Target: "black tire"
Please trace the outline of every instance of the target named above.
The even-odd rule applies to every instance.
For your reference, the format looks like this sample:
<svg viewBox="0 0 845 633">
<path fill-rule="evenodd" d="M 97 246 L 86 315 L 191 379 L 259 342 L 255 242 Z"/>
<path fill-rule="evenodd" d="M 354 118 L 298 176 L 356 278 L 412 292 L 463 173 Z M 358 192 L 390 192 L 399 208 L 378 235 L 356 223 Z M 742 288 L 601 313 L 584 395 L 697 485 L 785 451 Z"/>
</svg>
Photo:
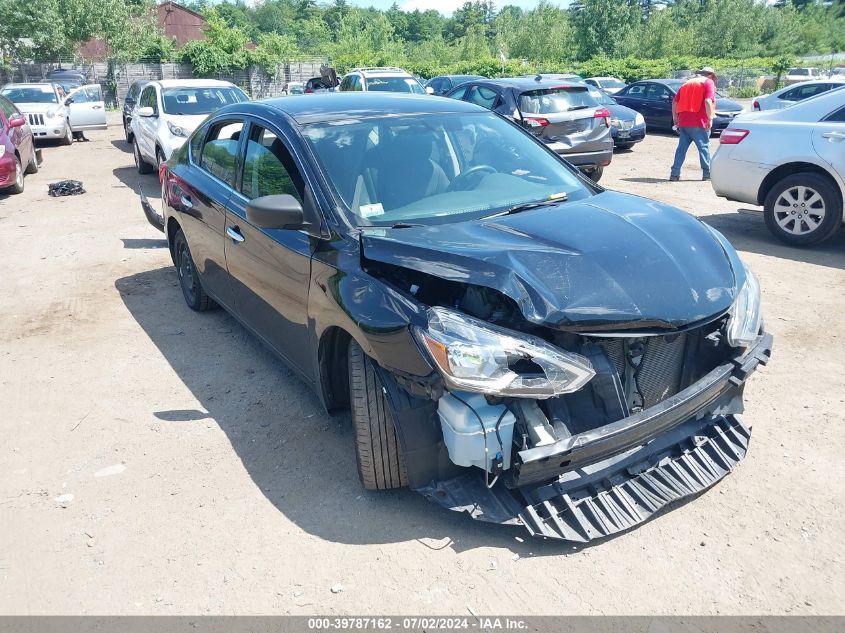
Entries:
<svg viewBox="0 0 845 633">
<path fill-rule="evenodd" d="M 150 174 L 153 170 L 152 166 L 147 163 L 143 158 L 140 152 L 138 145 L 137 140 L 133 140 L 133 154 L 137 170 L 141 174 Z"/>
<path fill-rule="evenodd" d="M 159 148 L 156 148 L 156 169 L 158 169 L 165 160 L 164 156 L 162 152 Z"/>
<path fill-rule="evenodd" d="M 33 150 L 31 159 L 29 163 L 26 168 L 25 173 L 29 175 L 37 173 L 39 170 L 38 159 L 35 150 Z"/>
<path fill-rule="evenodd" d="M 65 132 L 65 136 L 61 140 L 61 144 L 67 146 L 71 145 L 73 141 L 73 132 L 69 120 L 66 120 Z"/>
<path fill-rule="evenodd" d="M 24 171 L 20 159 L 16 154 L 15 159 L 15 182 L 10 186 L 5 189 L 5 193 L 12 194 L 19 194 L 24 192 Z"/>
<path fill-rule="evenodd" d="M 808 172 L 800 172 L 786 177 L 775 184 L 768 193 L 764 202 L 764 217 L 766 225 L 772 234 L 784 243 L 795 246 L 806 246 L 818 243 L 831 237 L 841 227 L 843 211 L 843 202 L 839 192 L 828 178 L 816 173 Z M 812 211 L 824 212 L 823 218 Z M 807 203 L 811 203 L 809 207 L 802 206 Z M 788 207 L 792 200 L 792 209 Z"/>
<path fill-rule="evenodd" d="M 124 133 L 126 142 L 131 145 L 134 137 L 131 131 L 131 128 L 128 122 L 124 119 Z"/>
<path fill-rule="evenodd" d="M 636 143 L 619 143 L 621 144 L 617 144 L 615 148 L 621 150 L 629 150 L 633 148 L 635 144 Z"/>
<path fill-rule="evenodd" d="M 192 258 L 187 241 L 182 230 L 178 229 L 174 235 L 173 248 L 174 260 L 183 296 L 189 308 L 198 312 L 206 311 L 216 306 L 212 299 L 205 293 Z"/>
<path fill-rule="evenodd" d="M 597 166 L 594 170 L 587 174 L 592 181 L 598 183 L 603 175 L 603 170 L 604 170 L 603 166 Z"/>
<path fill-rule="evenodd" d="M 348 356 L 350 399 L 352 416 L 355 433 L 356 462 L 361 483 L 367 490 L 381 490 L 399 488 L 407 486 L 407 478 L 401 446 L 395 427 L 392 413 L 381 382 L 372 362 L 353 338 L 349 343 Z"/>
</svg>

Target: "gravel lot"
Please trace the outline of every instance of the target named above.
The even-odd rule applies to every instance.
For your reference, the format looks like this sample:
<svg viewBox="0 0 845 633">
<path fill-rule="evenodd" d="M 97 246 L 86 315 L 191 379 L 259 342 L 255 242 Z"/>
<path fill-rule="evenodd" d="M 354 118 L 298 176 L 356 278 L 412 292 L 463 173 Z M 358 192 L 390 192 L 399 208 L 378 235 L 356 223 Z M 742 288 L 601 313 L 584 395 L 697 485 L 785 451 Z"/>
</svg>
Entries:
<svg viewBox="0 0 845 633">
<path fill-rule="evenodd" d="M 674 203 L 724 232 L 761 279 L 768 328 L 776 335 L 773 362 L 754 376 L 747 391 L 747 420 L 755 427 L 749 456 L 730 477 L 698 498 L 626 534 L 588 548 L 532 540 L 520 529 L 482 524 L 438 508 L 411 492 L 366 493 L 357 482 L 349 417 L 325 415 L 314 395 L 224 312 L 194 314 L 184 304 L 163 238 L 145 222 L 138 201 L 138 185 L 157 195 L 157 177 L 137 175 L 116 114 L 108 132 L 90 133 L 91 142 L 45 147 L 41 173 L 27 177 L 25 194 L 0 198 L 0 403 L 0 474 L 0 612 L 7 614 L 195 614 L 374 613 L 643 614 L 842 614 L 845 585 L 843 508 L 845 504 L 845 231 L 814 250 L 796 250 L 773 242 L 760 217 L 736 214 L 736 205 L 717 198 L 702 181 L 693 149 L 680 183 L 667 183 L 675 139 L 654 134 L 632 151 L 618 154 L 605 174 L 605 186 Z M 74 198 L 48 198 L 47 182 L 66 178 L 82 179 L 88 193 Z"/>
</svg>

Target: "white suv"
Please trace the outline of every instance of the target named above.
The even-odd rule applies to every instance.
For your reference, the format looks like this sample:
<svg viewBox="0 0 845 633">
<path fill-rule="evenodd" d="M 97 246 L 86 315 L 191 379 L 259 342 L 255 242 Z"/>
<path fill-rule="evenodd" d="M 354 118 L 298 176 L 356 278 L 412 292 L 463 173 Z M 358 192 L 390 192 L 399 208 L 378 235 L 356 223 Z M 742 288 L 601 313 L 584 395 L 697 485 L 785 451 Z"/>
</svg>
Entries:
<svg viewBox="0 0 845 633">
<path fill-rule="evenodd" d="M 132 113 L 131 126 L 133 149 L 136 166 L 140 173 L 149 173 L 170 157 L 173 151 L 183 145 L 189 135 L 212 113 L 224 106 L 249 100 L 248 96 L 234 84 L 224 81 L 200 79 L 154 81 L 145 85 Z"/>
<path fill-rule="evenodd" d="M 427 90 L 409 73 L 401 68 L 387 67 L 378 67 L 376 68 L 356 68 L 344 76 L 339 87 L 339 91 L 371 91 L 394 92 L 417 94 L 428 94 Z"/>
</svg>

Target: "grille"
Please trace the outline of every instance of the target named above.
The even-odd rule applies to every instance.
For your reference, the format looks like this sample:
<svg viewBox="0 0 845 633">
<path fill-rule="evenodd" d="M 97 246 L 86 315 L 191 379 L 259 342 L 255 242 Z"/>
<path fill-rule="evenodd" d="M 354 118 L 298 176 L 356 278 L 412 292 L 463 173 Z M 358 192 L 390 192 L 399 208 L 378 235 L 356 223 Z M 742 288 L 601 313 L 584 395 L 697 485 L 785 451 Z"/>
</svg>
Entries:
<svg viewBox="0 0 845 633">
<path fill-rule="evenodd" d="M 635 121 L 629 120 L 613 119 L 611 122 L 612 126 L 616 127 L 619 130 L 625 131 L 633 128 L 634 122 Z"/>
<path fill-rule="evenodd" d="M 31 113 L 26 115 L 29 124 L 33 125 L 44 126 L 44 118 L 43 114 L 33 114 Z"/>
<path fill-rule="evenodd" d="M 657 336 L 644 338 L 645 350 L 638 376 L 638 382 L 646 408 L 655 405 L 680 391 L 684 356 L 687 338 L 686 332 L 671 336 Z M 596 342 L 604 349 L 622 380 L 624 381 L 625 369 L 625 356 L 623 339 L 600 339 Z"/>
</svg>

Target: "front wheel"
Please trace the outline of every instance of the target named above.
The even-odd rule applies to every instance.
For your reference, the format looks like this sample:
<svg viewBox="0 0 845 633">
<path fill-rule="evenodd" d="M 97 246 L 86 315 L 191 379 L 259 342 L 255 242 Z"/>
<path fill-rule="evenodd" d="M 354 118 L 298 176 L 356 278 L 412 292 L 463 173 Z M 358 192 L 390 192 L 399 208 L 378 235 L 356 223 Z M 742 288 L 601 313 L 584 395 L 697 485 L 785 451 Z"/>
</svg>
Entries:
<svg viewBox="0 0 845 633">
<path fill-rule="evenodd" d="M 24 171 L 19 157 L 15 155 L 15 179 L 13 184 L 6 189 L 6 193 L 17 194 L 24 193 Z"/>
<path fill-rule="evenodd" d="M 355 435 L 356 458 L 360 481 L 367 490 L 384 490 L 407 486 L 407 478 L 401 446 L 397 434 L 391 409 L 373 362 L 363 351 L 359 344 L 353 339 L 348 346 L 348 366 L 351 409 Z"/>
<path fill-rule="evenodd" d="M 65 130 L 65 134 L 61 140 L 61 144 L 67 146 L 72 144 L 73 140 L 73 132 L 69 120 L 66 120 Z"/>
<path fill-rule="evenodd" d="M 140 174 L 148 174 L 152 172 L 152 168 L 143 158 L 140 152 L 137 140 L 136 138 L 133 143 L 133 154 L 135 163 L 137 170 Z"/>
<path fill-rule="evenodd" d="M 133 136 L 129 122 L 124 121 L 124 131 L 125 139 L 128 144 L 133 144 Z"/>
<path fill-rule="evenodd" d="M 804 172 L 788 176 L 774 185 L 769 192 L 764 202 L 764 217 L 767 227 L 779 240 L 794 246 L 806 246 L 820 242 L 832 236 L 839 228 L 842 222 L 843 202 L 837 190 L 827 178 L 815 173 Z"/>
<path fill-rule="evenodd" d="M 216 305 L 210 297 L 204 291 L 184 234 L 179 228 L 173 238 L 173 246 L 174 260 L 184 298 L 189 308 L 195 311 L 201 312 L 211 309 Z"/>
<path fill-rule="evenodd" d="M 603 175 L 603 166 L 597 166 L 594 170 L 588 173 L 589 178 L 594 182 L 598 183 Z"/>
</svg>

